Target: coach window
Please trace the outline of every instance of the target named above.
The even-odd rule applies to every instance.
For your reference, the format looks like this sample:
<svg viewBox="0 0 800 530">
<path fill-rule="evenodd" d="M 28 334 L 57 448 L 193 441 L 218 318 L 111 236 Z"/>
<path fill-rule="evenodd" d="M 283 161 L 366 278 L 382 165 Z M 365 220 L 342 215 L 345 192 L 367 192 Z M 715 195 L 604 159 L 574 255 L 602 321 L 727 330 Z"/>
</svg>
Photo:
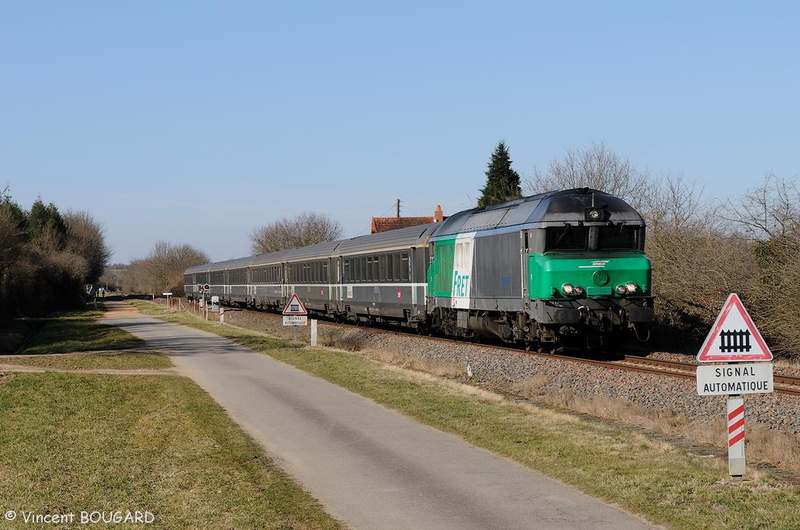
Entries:
<svg viewBox="0 0 800 530">
<path fill-rule="evenodd" d="M 402 263 L 400 259 L 400 252 L 395 252 L 392 256 L 392 261 L 394 264 L 394 281 L 399 282 L 403 277 L 402 268 Z"/>
<path fill-rule="evenodd" d="M 409 257 L 408 252 L 401 252 L 401 281 L 409 281 L 409 271 L 410 273 L 409 264 Z"/>
</svg>

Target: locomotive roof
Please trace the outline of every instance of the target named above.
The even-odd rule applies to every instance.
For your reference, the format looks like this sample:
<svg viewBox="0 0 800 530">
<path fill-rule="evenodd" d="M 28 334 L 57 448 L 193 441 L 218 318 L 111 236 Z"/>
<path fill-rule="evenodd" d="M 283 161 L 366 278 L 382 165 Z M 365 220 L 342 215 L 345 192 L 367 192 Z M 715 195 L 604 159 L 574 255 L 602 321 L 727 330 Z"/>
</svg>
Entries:
<svg viewBox="0 0 800 530">
<path fill-rule="evenodd" d="M 485 230 L 493 230 L 528 225 L 532 228 L 541 228 L 549 226 L 562 226 L 566 223 L 583 223 L 586 210 L 593 207 L 602 208 L 606 211 L 606 218 L 600 224 L 625 222 L 626 224 L 645 225 L 642 216 L 621 198 L 601 191 L 588 188 L 579 188 L 567 190 L 544 193 L 457 213 L 445 220 L 433 236 L 438 237 Z"/>
</svg>

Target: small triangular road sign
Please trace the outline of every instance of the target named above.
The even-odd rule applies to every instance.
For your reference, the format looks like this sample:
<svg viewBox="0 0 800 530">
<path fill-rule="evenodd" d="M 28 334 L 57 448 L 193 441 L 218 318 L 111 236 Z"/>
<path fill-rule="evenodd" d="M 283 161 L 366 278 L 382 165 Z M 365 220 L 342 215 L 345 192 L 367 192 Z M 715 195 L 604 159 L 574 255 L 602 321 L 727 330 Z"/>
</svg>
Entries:
<svg viewBox="0 0 800 530">
<path fill-rule="evenodd" d="M 307 312 L 302 302 L 299 298 L 295 292 L 291 297 L 283 310 L 282 315 L 307 315 Z"/>
<path fill-rule="evenodd" d="M 773 356 L 736 293 L 730 294 L 723 307 L 697 356 L 698 362 L 716 362 L 761 361 L 771 361 Z"/>
</svg>

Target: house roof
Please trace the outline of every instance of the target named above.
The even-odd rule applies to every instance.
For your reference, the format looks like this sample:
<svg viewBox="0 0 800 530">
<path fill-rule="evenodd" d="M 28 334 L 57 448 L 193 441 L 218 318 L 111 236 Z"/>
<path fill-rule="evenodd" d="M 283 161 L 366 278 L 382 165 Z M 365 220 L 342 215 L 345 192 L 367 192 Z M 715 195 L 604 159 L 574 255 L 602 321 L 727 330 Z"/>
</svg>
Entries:
<svg viewBox="0 0 800 530">
<path fill-rule="evenodd" d="M 377 233 L 438 222 L 442 222 L 444 218 L 440 205 L 438 204 L 433 216 L 425 217 L 373 217 L 371 224 L 371 234 Z"/>
</svg>

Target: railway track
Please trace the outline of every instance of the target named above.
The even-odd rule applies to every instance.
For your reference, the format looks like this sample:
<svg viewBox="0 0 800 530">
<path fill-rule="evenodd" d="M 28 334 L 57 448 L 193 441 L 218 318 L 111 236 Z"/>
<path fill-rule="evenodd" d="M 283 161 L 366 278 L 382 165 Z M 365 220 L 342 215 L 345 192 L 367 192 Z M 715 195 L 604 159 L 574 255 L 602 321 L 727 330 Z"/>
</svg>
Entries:
<svg viewBox="0 0 800 530">
<path fill-rule="evenodd" d="M 633 370 L 685 379 L 695 379 L 697 365 L 699 364 L 659 359 L 651 359 L 640 357 L 626 355 L 623 360 L 615 361 L 609 361 L 608 364 L 615 366 Z M 800 397 L 800 377 L 776 374 L 774 377 L 774 384 L 775 392 L 793 396 Z"/>
<path fill-rule="evenodd" d="M 697 363 L 658 359 L 627 355 L 618 360 L 600 360 L 568 355 L 526 352 L 530 355 L 598 366 L 603 368 L 630 371 L 674 378 L 696 380 Z M 800 377 L 775 374 L 774 379 L 775 392 L 791 396 L 800 397 Z M 424 337 L 430 340 L 458 343 L 456 340 L 442 337 Z M 490 347 L 497 349 L 502 349 L 519 353 L 521 349 L 504 346 L 491 345 Z M 369 328 L 375 331 L 389 333 L 402 333 L 401 331 L 389 330 L 378 328 Z M 347 324 L 331 324 L 338 326 L 347 327 Z"/>
<path fill-rule="evenodd" d="M 539 357 L 596 366 L 606 369 L 621 370 L 674 378 L 696 380 L 697 363 L 642 357 L 633 355 L 626 355 L 621 358 L 607 360 L 599 359 L 592 359 L 575 355 L 526 352 L 518 348 L 486 343 L 487 348 L 497 349 Z M 800 397 L 800 378 L 786 375 L 774 374 L 775 393 L 791 396 Z M 417 335 L 419 338 L 447 343 L 463 344 L 463 342 L 451 338 Z M 408 332 L 377 327 L 368 327 L 372 332 L 407 335 Z M 354 325 L 326 321 L 322 321 L 326 326 L 339 327 L 346 329 L 352 329 Z M 256 312 L 263 315 L 268 313 Z M 281 318 L 277 314 L 274 318 Z M 469 343 L 475 345 L 479 343 Z"/>
</svg>

